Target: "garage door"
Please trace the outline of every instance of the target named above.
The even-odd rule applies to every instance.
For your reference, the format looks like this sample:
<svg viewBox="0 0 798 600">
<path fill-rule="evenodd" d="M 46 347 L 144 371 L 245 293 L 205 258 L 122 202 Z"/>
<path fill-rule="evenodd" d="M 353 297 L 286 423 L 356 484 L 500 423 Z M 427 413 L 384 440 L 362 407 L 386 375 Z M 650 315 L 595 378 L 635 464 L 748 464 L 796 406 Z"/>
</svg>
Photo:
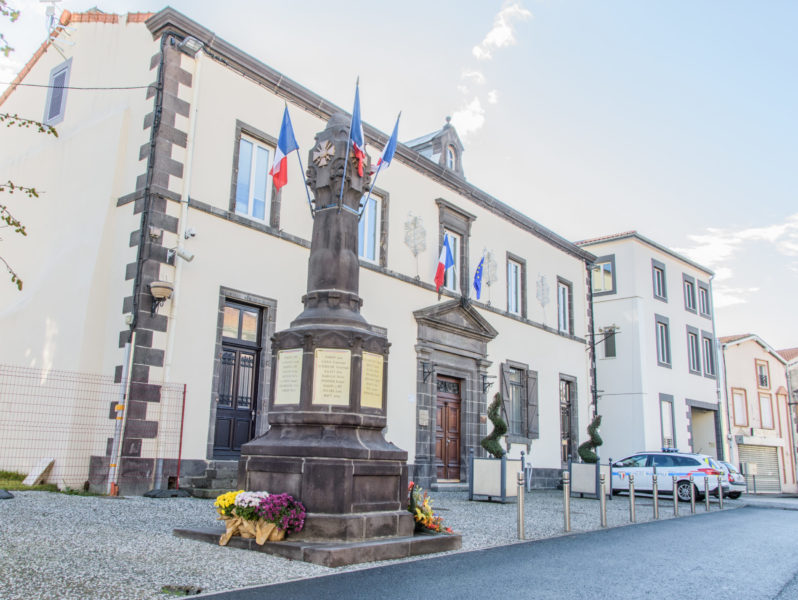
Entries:
<svg viewBox="0 0 798 600">
<path fill-rule="evenodd" d="M 777 452 L 777 448 L 773 447 L 746 445 L 739 445 L 740 463 L 750 462 L 757 465 L 757 471 L 755 485 L 753 477 L 746 475 L 746 479 L 749 491 L 753 492 L 755 488 L 757 492 L 773 492 L 777 493 L 781 491 L 781 482 L 779 474 L 779 468 Z"/>
</svg>

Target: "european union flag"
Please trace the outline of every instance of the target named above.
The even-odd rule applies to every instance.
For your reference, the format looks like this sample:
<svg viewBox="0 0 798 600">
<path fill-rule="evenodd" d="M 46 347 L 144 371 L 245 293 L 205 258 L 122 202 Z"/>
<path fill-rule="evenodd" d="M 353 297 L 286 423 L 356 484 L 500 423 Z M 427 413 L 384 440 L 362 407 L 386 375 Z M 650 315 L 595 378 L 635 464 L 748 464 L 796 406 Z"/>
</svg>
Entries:
<svg viewBox="0 0 798 600">
<path fill-rule="evenodd" d="M 482 283 L 482 279 L 484 259 L 484 254 L 481 259 L 475 272 L 473 283 L 476 292 L 476 296 L 479 301 L 480 298 Z"/>
</svg>

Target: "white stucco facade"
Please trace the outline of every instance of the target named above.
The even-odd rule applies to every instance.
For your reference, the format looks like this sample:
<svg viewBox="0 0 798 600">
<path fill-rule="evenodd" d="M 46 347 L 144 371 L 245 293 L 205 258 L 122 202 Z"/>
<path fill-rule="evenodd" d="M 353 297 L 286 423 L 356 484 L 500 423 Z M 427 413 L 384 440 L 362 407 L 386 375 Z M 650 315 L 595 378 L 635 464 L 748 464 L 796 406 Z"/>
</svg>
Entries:
<svg viewBox="0 0 798 600">
<path fill-rule="evenodd" d="M 618 459 L 638 451 L 655 450 L 668 446 L 719 457 L 720 423 L 717 380 L 718 370 L 711 297 L 711 272 L 634 231 L 578 243 L 597 256 L 593 293 L 596 337 L 598 413 L 602 415 L 602 456 Z M 690 357 L 690 333 L 698 343 L 698 354 Z M 700 302 L 699 289 L 705 289 L 704 304 Z"/>
<path fill-rule="evenodd" d="M 279 194 L 272 190 L 263 220 L 236 211 L 236 188 L 240 140 L 248 136 L 273 151 L 286 102 L 305 165 L 316 134 L 338 108 L 214 36 L 202 26 L 169 9 L 151 16 L 117 17 L 89 12 L 64 17 L 72 28 L 68 53 L 71 87 L 150 85 L 163 73 L 163 91 L 139 89 L 103 93 L 68 90 L 57 138 L 14 129 L 3 132 L 0 171 L 14 181 L 35 183 L 43 196 L 15 207 L 15 214 L 27 225 L 28 237 L 6 237 L 2 252 L 24 280 L 23 291 L 0 284 L 0 326 L 8 343 L 0 344 L 0 364 L 123 376 L 133 379 L 129 406 L 137 406 L 142 425 L 157 419 L 158 386 L 169 382 L 187 385 L 182 455 L 187 474 L 198 474 L 211 460 L 235 460 L 235 451 L 218 455 L 217 427 L 221 361 L 226 345 L 222 319 L 226 302 L 253 309 L 261 319 L 257 338 L 247 346 L 255 358 L 252 435 L 266 431 L 271 375 L 270 334 L 288 327 L 303 307 L 312 220 L 296 156 L 289 156 L 289 181 Z M 528 451 L 543 482 L 551 483 L 562 464 L 561 389 L 567 380 L 572 451 L 583 440 L 591 412 L 587 267 L 593 256 L 468 183 L 402 144 L 390 169 L 380 174 L 376 190 L 382 204 L 378 260 L 360 263 L 361 312 L 370 324 L 386 329 L 390 343 L 386 438 L 408 451 L 410 466 L 435 482 L 436 385 L 440 377 L 458 381 L 462 405 L 456 479 L 467 481 L 467 454 L 490 429 L 485 406 L 496 391 L 508 392 L 503 370 L 508 365 L 535 382 L 535 390 L 521 386 L 523 424 L 506 440 L 513 456 Z M 444 231 L 463 226 L 459 286 L 438 299 L 432 280 Z M 17 86 L 0 98 L 0 111 L 41 119 L 47 99 L 46 90 Z M 25 81 L 45 81 L 65 60 L 49 46 L 29 63 Z M 131 446 L 137 474 L 153 482 L 157 435 Z M 496 277 L 477 300 L 471 283 L 484 248 L 496 262 Z M 523 264 L 519 314 L 508 312 L 507 260 Z M 425 248 L 415 256 L 403 240 L 411 213 L 423 221 Z M 174 294 L 152 315 L 148 283 L 156 279 L 174 283 Z M 558 321 L 558 282 L 567 287 L 570 324 L 563 330 Z M 207 44 L 195 57 L 178 51 L 175 44 L 189 34 Z M 366 126 L 367 151 L 375 158 L 388 136 Z M 137 336 L 130 373 L 123 364 L 131 316 Z M 447 344 L 449 340 L 481 340 L 485 354 Z M 181 246 L 196 257 L 189 263 L 168 251 Z M 433 365 L 433 376 L 424 377 L 423 362 Z M 535 294 L 539 282 L 547 284 L 548 294 Z"/>
</svg>

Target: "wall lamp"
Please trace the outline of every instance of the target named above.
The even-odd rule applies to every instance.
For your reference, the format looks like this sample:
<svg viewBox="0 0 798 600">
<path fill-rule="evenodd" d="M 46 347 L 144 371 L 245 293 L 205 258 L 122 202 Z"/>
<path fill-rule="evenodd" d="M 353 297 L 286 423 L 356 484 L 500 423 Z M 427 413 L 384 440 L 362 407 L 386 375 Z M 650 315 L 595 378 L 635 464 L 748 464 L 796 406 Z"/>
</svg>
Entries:
<svg viewBox="0 0 798 600">
<path fill-rule="evenodd" d="M 178 43 L 178 49 L 190 56 L 193 57 L 202 49 L 204 44 L 192 36 L 188 36 Z"/>
<path fill-rule="evenodd" d="M 154 281 L 150 283 L 150 290 L 153 300 L 151 310 L 151 316 L 155 315 L 158 308 L 167 300 L 171 297 L 174 289 L 174 284 L 167 281 Z"/>
<path fill-rule="evenodd" d="M 171 261 L 175 255 L 188 262 L 193 261 L 195 254 L 186 249 L 182 246 L 177 246 L 177 247 L 168 249 L 167 254 L 167 261 Z"/>
<path fill-rule="evenodd" d="M 422 370 L 423 382 L 426 383 L 428 379 L 435 371 L 435 363 L 431 363 L 422 361 L 421 363 Z"/>
</svg>

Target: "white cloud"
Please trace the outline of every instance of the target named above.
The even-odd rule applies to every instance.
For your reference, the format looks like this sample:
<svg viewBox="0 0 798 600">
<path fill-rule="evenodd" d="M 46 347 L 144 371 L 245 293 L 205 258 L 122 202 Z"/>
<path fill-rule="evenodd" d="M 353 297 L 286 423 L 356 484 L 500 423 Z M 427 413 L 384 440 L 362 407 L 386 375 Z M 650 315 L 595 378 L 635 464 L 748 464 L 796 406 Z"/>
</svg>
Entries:
<svg viewBox="0 0 798 600">
<path fill-rule="evenodd" d="M 514 2 L 510 4 L 505 3 L 504 7 L 497 14 L 494 19 L 493 26 L 481 43 L 473 48 L 472 53 L 479 60 L 486 60 L 492 58 L 492 52 L 496 49 L 516 44 L 514 25 L 512 21 L 519 20 L 525 20 L 532 16 L 532 13 L 524 8 L 520 2 Z"/>
<path fill-rule="evenodd" d="M 742 253 L 751 251 L 756 243 L 769 245 L 771 249 L 789 257 L 798 257 L 798 213 L 786 217 L 784 222 L 765 226 L 736 229 L 707 228 L 705 233 L 691 235 L 687 237 L 695 246 L 674 250 L 714 270 L 716 274 L 714 280 L 713 292 L 715 305 L 720 308 L 747 303 L 751 295 L 759 291 L 758 287 L 732 287 L 725 282 L 740 281 L 735 278 L 734 268 L 735 258 Z M 789 269 L 798 271 L 798 263 L 787 264 Z"/>
<path fill-rule="evenodd" d="M 463 69 L 461 75 L 461 79 L 466 81 L 470 81 L 476 84 L 482 85 L 486 82 L 485 77 L 483 73 L 477 70 L 473 70 Z"/>
<path fill-rule="evenodd" d="M 471 101 L 462 108 L 454 112 L 452 116 L 452 123 L 457 129 L 461 136 L 465 137 L 470 133 L 477 131 L 483 126 L 485 119 L 485 111 L 478 97 L 474 97 Z"/>
<path fill-rule="evenodd" d="M 490 104 L 497 104 L 498 102 L 498 90 L 493 89 L 489 92 L 487 97 L 489 105 Z"/>
</svg>

